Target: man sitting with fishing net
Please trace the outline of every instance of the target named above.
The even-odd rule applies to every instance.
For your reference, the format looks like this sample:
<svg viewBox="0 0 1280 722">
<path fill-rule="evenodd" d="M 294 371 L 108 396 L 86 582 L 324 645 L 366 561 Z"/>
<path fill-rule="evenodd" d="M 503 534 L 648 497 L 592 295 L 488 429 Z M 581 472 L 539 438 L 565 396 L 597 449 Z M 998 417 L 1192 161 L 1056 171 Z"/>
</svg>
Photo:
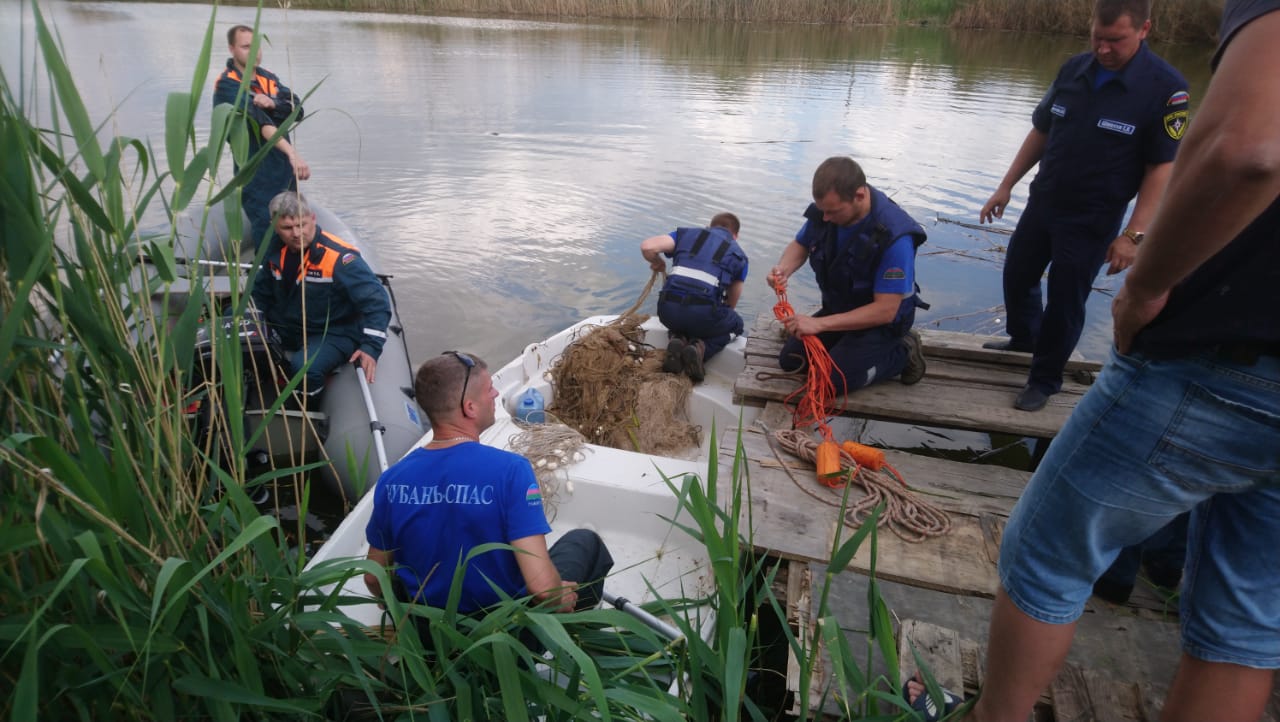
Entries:
<svg viewBox="0 0 1280 722">
<path fill-rule="evenodd" d="M 831 355 L 829 375 L 838 395 L 897 376 L 903 384 L 915 384 L 925 375 L 925 364 L 920 339 L 911 329 L 917 307 L 928 308 L 918 297 L 914 266 L 916 250 L 926 239 L 925 229 L 882 192 L 869 185 L 862 167 L 849 157 L 831 157 L 820 164 L 812 179 L 813 202 L 804 213 L 806 221 L 768 276 L 768 284 L 783 296 L 788 278 L 808 259 L 822 294 L 821 310 L 812 315 L 792 313 L 782 320 L 789 335 L 778 358 L 783 371 L 800 372 L 810 363 L 803 339 L 816 336 Z"/>
<path fill-rule="evenodd" d="M 673 267 L 660 293 L 657 308 L 659 319 L 668 329 L 671 337 L 663 364 L 663 370 L 669 373 L 685 373 L 696 383 L 705 378 L 704 364 L 723 349 L 734 335 L 741 335 L 744 325 L 741 316 L 734 310 L 741 295 L 747 272 L 748 258 L 736 241 L 740 227 L 739 219 L 731 213 L 720 213 L 713 217 L 708 228 L 679 228 L 673 232 L 648 238 L 641 245 L 641 253 L 655 271 L 667 271 L 663 255 L 673 258 Z"/>
<path fill-rule="evenodd" d="M 568 612 L 593 608 L 601 600 L 603 581 L 614 561 L 596 532 L 585 529 L 571 530 L 548 549 L 546 536 L 551 530 L 544 512 L 540 486 L 526 457 L 479 443 L 479 435 L 494 423 L 497 393 L 485 362 L 471 354 L 451 351 L 421 364 L 415 378 L 415 395 L 433 426 L 433 439 L 388 469 L 376 483 L 374 509 L 366 529 L 370 559 L 392 570 L 398 599 L 446 609 L 457 567 L 465 565 L 457 612 L 476 616 L 507 598 L 530 597 L 551 612 Z M 383 594 L 377 575 L 365 574 L 365 582 L 375 597 Z M 421 628 L 424 643 L 430 644 L 425 623 Z M 499 546 L 476 553 L 478 547 Z"/>
</svg>

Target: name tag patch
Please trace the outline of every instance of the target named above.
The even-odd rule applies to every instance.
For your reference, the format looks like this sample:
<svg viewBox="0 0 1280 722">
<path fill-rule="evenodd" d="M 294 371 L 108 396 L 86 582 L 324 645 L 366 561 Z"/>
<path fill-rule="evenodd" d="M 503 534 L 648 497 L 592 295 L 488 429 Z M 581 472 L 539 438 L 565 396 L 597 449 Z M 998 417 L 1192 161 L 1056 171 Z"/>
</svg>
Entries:
<svg viewBox="0 0 1280 722">
<path fill-rule="evenodd" d="M 1059 104 L 1053 104 L 1050 110 L 1052 114 L 1061 117 L 1065 117 L 1066 113 L 1065 107 Z"/>
<path fill-rule="evenodd" d="M 1098 123 L 1098 127 L 1107 130 L 1127 135 L 1133 135 L 1136 129 L 1134 125 L 1114 120 L 1106 119 L 1100 119 Z"/>
</svg>

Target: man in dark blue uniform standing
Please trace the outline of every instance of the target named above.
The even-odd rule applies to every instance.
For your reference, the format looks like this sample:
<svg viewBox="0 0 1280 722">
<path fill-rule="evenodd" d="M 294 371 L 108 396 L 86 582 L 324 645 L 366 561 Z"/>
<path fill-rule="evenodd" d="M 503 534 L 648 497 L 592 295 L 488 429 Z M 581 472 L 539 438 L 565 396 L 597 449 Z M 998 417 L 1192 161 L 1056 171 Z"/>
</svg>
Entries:
<svg viewBox="0 0 1280 722">
<path fill-rule="evenodd" d="M 231 57 L 227 59 L 226 68 L 215 83 L 213 105 L 232 104 L 243 114 L 248 128 L 248 157 L 252 157 L 266 143 L 276 136 L 280 125 L 296 110 L 296 121 L 303 119 L 303 109 L 299 100 L 273 73 L 257 65 L 261 58 L 261 49 L 255 59 L 250 59 L 254 38 L 253 29 L 238 24 L 229 30 L 227 36 Z M 297 189 L 297 181 L 310 178 L 310 168 L 290 142 L 285 134 L 276 142 L 241 192 L 241 205 L 250 220 L 249 234 L 255 246 L 260 246 L 271 229 L 271 218 L 267 206 L 279 192 Z M 240 91 L 248 68 L 253 68 L 247 92 L 241 95 Z"/>
<path fill-rule="evenodd" d="M 360 365 L 369 384 L 375 381 L 376 362 L 385 343 L 391 310 L 388 294 L 355 247 L 316 226 L 315 215 L 300 192 L 285 191 L 270 201 L 270 211 L 276 230 L 255 278 L 251 297 L 286 352 L 293 372 L 300 371 L 309 359 L 303 392 L 312 397 L 323 390 L 325 378 L 344 361 Z"/>
<path fill-rule="evenodd" d="M 641 245 L 641 253 L 655 271 L 666 271 L 664 256 L 674 258 L 671 272 L 659 296 L 657 308 L 659 318 L 672 335 L 662 367 L 669 373 L 686 373 L 695 382 L 701 382 L 705 375 L 704 363 L 721 351 L 735 335 L 741 335 L 744 327 L 742 318 L 735 310 L 747 276 L 748 258 L 736 241 L 741 226 L 738 218 L 730 213 L 720 213 L 713 217 L 708 228 L 680 228 L 673 232 L 648 238 Z"/>
<path fill-rule="evenodd" d="M 1167 192 L 1112 308 L 1116 351 L 1061 431 L 1012 512 L 1002 539 L 999 563 L 1000 586 L 993 609 L 983 690 L 968 720 L 1025 720 L 1066 657 L 1093 582 L 1122 547 L 1141 541 L 1181 513 L 1190 512 L 1187 560 L 1180 599 L 1182 654 L 1161 714 L 1161 720 L 1256 720 L 1266 715 L 1280 658 L 1280 509 L 1280 280 L 1280 75 L 1270 71 L 1280 65 L 1280 0 L 1229 0 L 1224 11 L 1215 75 L 1173 168 Z M 922 686 L 913 683 L 907 697 L 919 703 Z"/>
<path fill-rule="evenodd" d="M 1000 184 L 980 212 L 981 223 L 1003 216 L 1015 184 L 1038 162 L 1040 169 L 1031 186 L 1028 202 L 1010 242 L 1003 272 L 1008 341 L 988 343 L 986 347 L 1033 353 L 1028 383 L 1015 399 L 1015 408 L 1036 412 L 1061 388 L 1063 371 L 1085 325 L 1085 303 L 1099 269 L 1107 262 L 1110 275 L 1130 266 L 1168 180 L 1170 167 L 1188 120 L 1189 98 L 1186 81 L 1179 72 L 1152 52 L 1144 42 L 1150 28 L 1150 0 L 1096 0 L 1092 36 L 1093 52 L 1070 57 L 1033 113 L 1033 126 Z M 1126 207 L 1136 194 L 1137 200 L 1127 226 L 1120 231 Z M 1042 307 L 1041 278 L 1048 266 L 1048 292 Z"/>
<path fill-rule="evenodd" d="M 790 276 L 808 260 L 822 295 L 821 309 L 813 315 L 795 314 L 783 322 L 789 335 L 778 357 L 782 369 L 791 373 L 803 369 L 808 361 L 802 338 L 817 335 L 835 362 L 831 381 L 840 395 L 897 376 L 903 384 L 914 384 L 924 376 L 925 366 L 920 339 L 911 329 L 919 302 L 914 269 L 916 250 L 926 239 L 925 229 L 882 192 L 869 185 L 861 167 L 853 159 L 837 155 L 822 162 L 812 178 L 812 202 L 804 213 L 806 221 L 766 279 L 772 288 L 784 287 Z"/>
</svg>

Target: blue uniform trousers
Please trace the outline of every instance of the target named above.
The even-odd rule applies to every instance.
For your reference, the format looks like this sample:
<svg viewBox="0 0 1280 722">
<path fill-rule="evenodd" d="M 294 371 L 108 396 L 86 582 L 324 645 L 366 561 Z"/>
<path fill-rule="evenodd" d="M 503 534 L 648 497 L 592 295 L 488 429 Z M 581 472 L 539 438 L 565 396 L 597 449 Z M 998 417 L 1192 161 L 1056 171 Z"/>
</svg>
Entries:
<svg viewBox="0 0 1280 722">
<path fill-rule="evenodd" d="M 899 375 L 907 365 L 908 353 L 901 336 L 892 335 L 882 328 L 859 331 L 821 333 L 818 337 L 829 352 L 835 365 L 831 380 L 838 394 L 844 394 Z M 779 356 L 780 368 L 787 372 L 798 372 L 805 368 L 807 360 L 802 339 L 790 336 L 785 342 Z M 828 315 L 823 311 L 819 311 L 815 316 Z"/>
<path fill-rule="evenodd" d="M 290 364 L 292 373 L 297 373 L 310 358 L 312 364 L 308 367 L 305 378 L 306 390 L 307 395 L 314 395 L 323 390 L 327 376 L 349 359 L 359 346 L 358 340 L 333 333 L 329 333 L 318 339 L 313 337 L 309 339 L 309 344 L 304 348 L 293 351 L 286 351 L 286 357 Z"/>
<path fill-rule="evenodd" d="M 692 339 L 701 339 L 704 343 L 703 361 L 708 361 L 728 344 L 733 334 L 742 335 L 744 328 L 743 318 L 734 310 L 723 304 L 697 303 L 682 304 L 680 301 L 661 299 L 657 306 L 659 319 L 672 335 L 683 336 Z"/>
<path fill-rule="evenodd" d="M 1003 271 L 1003 291 L 1007 315 L 1007 332 L 1015 341 L 1031 341 L 1034 345 L 1029 384 L 1049 394 L 1061 390 L 1063 370 L 1080 337 L 1085 322 L 1085 304 L 1095 278 L 1104 261 L 1109 244 L 1118 235 L 1120 218 L 1114 214 L 1091 214 L 1065 210 L 1037 198 L 1034 191 L 1010 241 Z M 1047 299 L 1041 293 L 1041 278 L 1048 266 Z"/>
<path fill-rule="evenodd" d="M 260 248 L 267 242 L 273 229 L 269 209 L 269 202 L 281 192 L 298 189 L 292 165 L 284 154 L 277 150 L 272 150 L 264 159 L 241 192 L 241 205 L 250 221 L 250 227 L 245 230 L 256 248 Z"/>
</svg>

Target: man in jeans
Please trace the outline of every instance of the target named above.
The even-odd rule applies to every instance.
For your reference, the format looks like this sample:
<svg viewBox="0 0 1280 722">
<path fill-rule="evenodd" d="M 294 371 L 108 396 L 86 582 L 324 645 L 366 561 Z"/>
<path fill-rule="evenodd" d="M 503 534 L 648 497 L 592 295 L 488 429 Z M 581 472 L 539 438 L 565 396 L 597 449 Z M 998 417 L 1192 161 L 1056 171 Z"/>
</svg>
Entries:
<svg viewBox="0 0 1280 722">
<path fill-rule="evenodd" d="M 1123 547 L 1141 542 L 1183 512 L 1191 510 L 1181 609 L 1183 653 L 1162 714 L 1162 720 L 1256 720 L 1264 713 L 1280 658 L 1280 487 L 1280 195 L 1280 75 L 1261 71 L 1280 66 L 1280 0 L 1232 0 L 1226 6 L 1213 81 L 1175 162 L 1167 192 L 1114 306 L 1116 353 L 1056 439 L 1013 512 L 1003 538 L 999 565 L 1001 582 L 992 617 L 985 687 L 970 717 L 979 720 L 1024 720 L 1063 662 L 1092 585 Z M 907 697 L 918 702 L 920 686 L 911 684 Z"/>
</svg>

